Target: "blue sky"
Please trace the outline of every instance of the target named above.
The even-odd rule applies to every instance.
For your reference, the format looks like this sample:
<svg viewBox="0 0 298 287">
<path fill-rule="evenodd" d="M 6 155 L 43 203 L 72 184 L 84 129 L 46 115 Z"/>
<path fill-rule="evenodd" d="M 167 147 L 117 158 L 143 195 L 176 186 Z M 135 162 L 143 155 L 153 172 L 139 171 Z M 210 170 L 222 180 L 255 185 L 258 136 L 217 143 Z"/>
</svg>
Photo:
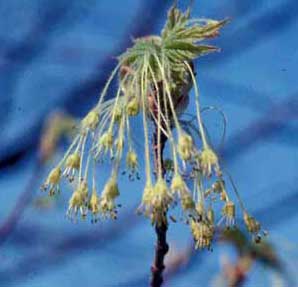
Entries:
<svg viewBox="0 0 298 287">
<path fill-rule="evenodd" d="M 269 237 L 297 285 L 298 278 L 293 269 L 296 264 L 298 252 L 297 229 L 298 225 L 297 204 L 298 200 L 297 183 L 298 142 L 297 133 L 298 99 L 296 73 L 298 61 L 298 4 L 296 0 L 222 1 L 195 1 L 192 14 L 196 17 L 208 17 L 218 19 L 230 17 L 232 21 L 222 30 L 220 38 L 212 42 L 222 48 L 222 52 L 199 59 L 196 63 L 197 77 L 200 86 L 203 106 L 214 105 L 222 108 L 228 119 L 227 133 L 223 154 L 226 167 L 233 176 L 244 200 L 250 211 L 256 215 L 270 233 Z M 67 1 L 12 0 L 0 2 L 0 133 L 1 137 L 0 148 L 0 225 L 12 210 L 36 170 L 36 148 L 43 120 L 53 110 L 62 109 L 79 118 L 96 103 L 98 94 L 115 63 L 113 58 L 129 46 L 132 37 L 159 32 L 163 24 L 170 1 L 109 0 Z M 42 196 L 38 189 L 39 181 L 32 189 L 35 196 L 22 215 L 15 230 L 1 246 L 0 286 L 70 286 L 146 286 L 149 270 L 153 255 L 154 235 L 152 228 L 146 219 L 127 214 L 139 201 L 141 195 L 130 190 L 142 190 L 143 181 L 131 183 L 123 178 L 122 208 L 119 222 L 94 225 L 84 223 L 72 224 L 64 218 L 67 194 L 62 196 L 50 210 L 41 210 L 35 207 L 34 200 Z M 214 246 L 214 252 L 197 254 L 193 264 L 170 281 L 168 286 L 202 286 L 213 286 L 220 268 L 220 258 L 226 255 L 232 258 L 235 254 L 230 246 L 221 244 Z M 272 271 L 256 264 L 245 286 L 269 286 L 274 275 Z M 169 243 L 176 248 L 183 248 L 188 241 L 190 235 L 187 228 L 172 224 L 169 231 Z M 206 115 L 209 130 L 215 143 L 219 141 L 220 122 L 216 116 Z M 41 171 L 40 183 L 47 172 L 64 151 L 62 147 L 53 161 Z M 191 101 L 188 112 L 194 112 L 194 106 Z M 185 6 L 188 1 L 179 1 Z"/>
</svg>

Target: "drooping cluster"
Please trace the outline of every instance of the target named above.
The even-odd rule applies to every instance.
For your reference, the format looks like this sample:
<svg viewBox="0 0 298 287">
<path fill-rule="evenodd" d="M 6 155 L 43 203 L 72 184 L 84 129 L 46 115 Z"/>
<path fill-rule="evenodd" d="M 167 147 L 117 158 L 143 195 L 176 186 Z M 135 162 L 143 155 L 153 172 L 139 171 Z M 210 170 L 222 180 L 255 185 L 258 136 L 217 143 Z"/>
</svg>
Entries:
<svg viewBox="0 0 298 287">
<path fill-rule="evenodd" d="M 160 36 L 150 36 L 134 40 L 134 45 L 119 57 L 119 62 L 103 89 L 98 103 L 84 118 L 79 125 L 77 135 L 62 159 L 50 173 L 42 188 L 52 196 L 60 192 L 59 184 L 63 176 L 74 186 L 67 211 L 68 217 L 75 221 L 80 217 L 84 219 L 90 214 L 92 222 L 106 218 L 117 219 L 119 190 L 118 183 L 120 170 L 124 164 L 130 180 L 145 176 L 144 190 L 138 211 L 148 217 L 154 225 L 168 224 L 168 217 L 171 208 L 179 204 L 183 213 L 183 220 L 189 225 L 197 247 L 210 249 L 216 227 L 216 219 L 230 227 L 235 226 L 236 209 L 226 190 L 223 172 L 216 152 L 207 138 L 204 124 L 202 120 L 198 87 L 195 75 L 193 60 L 198 57 L 219 50 L 215 47 L 200 44 L 199 41 L 217 36 L 220 28 L 227 22 L 204 19 L 190 19 L 189 9 L 184 14 L 174 6 L 169 10 L 167 22 Z M 180 119 L 189 101 L 189 92 L 193 86 L 195 96 L 197 137 L 190 133 Z M 235 189 L 243 214 L 244 222 L 249 232 L 258 237 L 260 232 L 260 225 L 252 216 L 248 214 Z M 99 194 L 97 175 L 100 171 L 97 164 L 106 162 L 108 158 L 111 168 L 110 177 Z M 143 125 L 143 134 L 144 150 L 138 151 L 133 140 L 135 136 L 130 123 L 135 120 L 141 120 Z M 111 84 L 118 74 L 118 88 L 112 100 L 105 100 Z M 222 203 L 222 214 L 216 218 L 213 206 L 218 202 Z M 166 161 L 162 158 L 164 148 L 168 149 L 170 156 Z M 139 162 L 140 155 L 144 155 L 144 169 L 143 173 Z M 170 176 L 167 172 L 170 165 Z"/>
</svg>

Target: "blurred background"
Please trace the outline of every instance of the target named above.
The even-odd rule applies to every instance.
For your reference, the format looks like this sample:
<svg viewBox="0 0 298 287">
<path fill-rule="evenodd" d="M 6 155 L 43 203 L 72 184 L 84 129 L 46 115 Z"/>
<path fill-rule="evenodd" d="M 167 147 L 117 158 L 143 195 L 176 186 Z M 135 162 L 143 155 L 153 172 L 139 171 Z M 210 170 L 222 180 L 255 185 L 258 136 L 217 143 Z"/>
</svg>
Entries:
<svg viewBox="0 0 298 287">
<path fill-rule="evenodd" d="M 64 217 L 69 193 L 66 187 L 59 198 L 50 200 L 38 190 L 47 173 L 62 155 L 68 141 L 63 142 L 50 160 L 40 160 L 39 145 L 45 123 L 54 112 L 64 113 L 77 118 L 82 117 L 97 101 L 99 92 L 116 62 L 115 57 L 129 47 L 134 37 L 158 33 L 165 22 L 167 10 L 173 2 L 169 0 L 58 0 L 0 0 L 0 234 L 0 286 L 48 287 L 53 286 L 148 286 L 150 266 L 153 258 L 155 235 L 147 219 L 135 215 L 134 210 L 141 197 L 144 180 L 132 183 L 124 178 L 122 184 L 121 209 L 118 221 L 93 224 L 88 222 L 73 224 Z M 247 207 L 269 233 L 266 244 L 257 251 L 248 243 L 244 251 L 231 240 L 221 241 L 213 245 L 213 252 L 203 251 L 192 252 L 189 229 L 179 224 L 170 224 L 168 239 L 171 247 L 167 260 L 168 271 L 165 286 L 225 286 L 235 278 L 243 281 L 243 286 L 298 286 L 297 266 L 298 262 L 298 192 L 297 188 L 298 134 L 298 90 L 297 86 L 298 42 L 298 0 L 212 0 L 208 1 L 194 1 L 192 16 L 220 19 L 230 17 L 231 22 L 212 43 L 222 48 L 222 52 L 201 58 L 196 62 L 197 78 L 200 84 L 203 106 L 213 105 L 223 109 L 228 120 L 226 140 L 221 152 L 227 169 L 232 174 Z M 216 146 L 220 141 L 222 125 L 217 115 L 206 114 L 207 127 Z M 178 5 L 185 8 L 189 2 L 181 0 Z M 190 105 L 188 113 L 195 109 Z"/>
</svg>

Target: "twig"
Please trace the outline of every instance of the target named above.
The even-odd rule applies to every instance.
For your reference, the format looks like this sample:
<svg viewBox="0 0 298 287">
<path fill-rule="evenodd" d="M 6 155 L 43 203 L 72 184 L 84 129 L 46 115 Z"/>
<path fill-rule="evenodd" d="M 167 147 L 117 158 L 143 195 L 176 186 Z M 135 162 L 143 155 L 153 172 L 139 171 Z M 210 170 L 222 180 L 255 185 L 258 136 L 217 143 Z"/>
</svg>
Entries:
<svg viewBox="0 0 298 287">
<path fill-rule="evenodd" d="M 151 267 L 152 278 L 151 279 L 151 287 L 157 287 L 162 285 L 163 281 L 163 270 L 165 269 L 164 260 L 169 248 L 168 244 L 166 240 L 167 228 L 168 228 L 167 223 L 163 223 L 155 226 L 155 230 L 157 237 L 157 241 L 155 249 L 155 256 L 153 265 Z"/>
<path fill-rule="evenodd" d="M 152 274 L 150 285 L 152 287 L 158 287 L 162 285 L 163 281 L 163 270 L 165 269 L 164 260 L 169 248 L 166 238 L 168 226 L 167 222 L 163 222 L 155 225 L 155 230 L 157 237 L 156 245 L 155 250 L 155 256 L 153 264 L 151 267 L 151 276 Z M 162 176 L 164 176 L 165 171 L 163 161 L 163 152 L 167 138 L 162 132 L 161 135 L 160 144 L 158 144 L 158 126 L 155 126 L 155 132 L 153 136 L 154 159 L 155 165 L 155 172 L 157 172 L 158 164 L 158 153 L 161 157 L 160 162 L 161 162 Z"/>
</svg>

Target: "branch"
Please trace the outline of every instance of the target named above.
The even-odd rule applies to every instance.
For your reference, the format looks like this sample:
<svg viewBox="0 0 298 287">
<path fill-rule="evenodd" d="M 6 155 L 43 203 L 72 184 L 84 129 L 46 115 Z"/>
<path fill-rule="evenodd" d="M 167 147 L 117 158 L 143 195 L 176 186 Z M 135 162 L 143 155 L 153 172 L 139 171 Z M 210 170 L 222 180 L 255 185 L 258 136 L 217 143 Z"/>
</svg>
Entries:
<svg viewBox="0 0 298 287">
<path fill-rule="evenodd" d="M 155 231 L 157 236 L 157 240 L 155 250 L 155 256 L 153 264 L 151 267 L 151 276 L 152 274 L 150 285 L 152 287 L 158 287 L 162 285 L 163 281 L 163 270 L 165 269 L 164 260 L 169 248 L 166 238 L 168 226 L 167 222 L 163 222 L 160 224 L 156 224 Z M 160 138 L 160 145 L 158 145 L 158 130 L 159 126 L 155 125 L 155 131 L 153 137 L 154 160 L 155 164 L 155 171 L 157 174 L 158 164 L 158 154 L 162 155 L 161 156 L 161 166 L 163 177 L 165 172 L 163 161 L 163 152 L 167 138 L 161 131 Z"/>
</svg>

